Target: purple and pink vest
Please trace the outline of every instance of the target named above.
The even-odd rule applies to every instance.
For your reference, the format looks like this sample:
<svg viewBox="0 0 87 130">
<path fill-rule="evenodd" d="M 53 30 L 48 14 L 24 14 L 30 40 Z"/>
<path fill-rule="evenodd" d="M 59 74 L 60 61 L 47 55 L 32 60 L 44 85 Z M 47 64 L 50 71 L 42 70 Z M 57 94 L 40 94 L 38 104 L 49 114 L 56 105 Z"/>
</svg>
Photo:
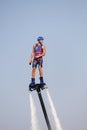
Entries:
<svg viewBox="0 0 87 130">
<path fill-rule="evenodd" d="M 38 56 L 43 53 L 42 45 L 43 47 L 42 43 L 41 45 L 36 44 L 34 48 L 34 55 L 37 56 Z M 41 57 L 37 59 L 34 58 L 34 60 L 38 61 L 42 61 L 44 59 Z"/>
</svg>

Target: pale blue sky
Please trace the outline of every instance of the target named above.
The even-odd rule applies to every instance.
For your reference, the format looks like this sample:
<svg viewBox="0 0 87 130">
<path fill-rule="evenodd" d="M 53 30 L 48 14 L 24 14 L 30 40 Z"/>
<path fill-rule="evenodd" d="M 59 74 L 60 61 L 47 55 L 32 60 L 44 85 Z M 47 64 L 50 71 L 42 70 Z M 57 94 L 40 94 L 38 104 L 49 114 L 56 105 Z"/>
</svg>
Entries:
<svg viewBox="0 0 87 130">
<path fill-rule="evenodd" d="M 44 36 L 45 39 L 44 44 L 47 49 L 47 54 L 44 60 L 44 78 L 47 83 L 49 87 L 49 90 L 53 99 L 57 112 L 58 113 L 63 130 L 87 130 L 87 0 L 70 0 L 72 1 L 66 0 L 43 0 L 45 1 L 37 0 L 0 0 L 0 64 L 0 124 L 0 130 L 30 130 L 30 120 L 29 101 L 28 85 L 30 81 L 31 75 L 31 68 L 28 64 L 28 60 L 32 49 L 33 44 L 37 42 L 36 38 L 40 35 Z M 41 111 L 39 106 L 37 103 L 38 111 Z M 33 93 L 33 95 L 36 99 L 37 95 Z M 44 130 L 43 128 L 40 130 Z"/>
</svg>

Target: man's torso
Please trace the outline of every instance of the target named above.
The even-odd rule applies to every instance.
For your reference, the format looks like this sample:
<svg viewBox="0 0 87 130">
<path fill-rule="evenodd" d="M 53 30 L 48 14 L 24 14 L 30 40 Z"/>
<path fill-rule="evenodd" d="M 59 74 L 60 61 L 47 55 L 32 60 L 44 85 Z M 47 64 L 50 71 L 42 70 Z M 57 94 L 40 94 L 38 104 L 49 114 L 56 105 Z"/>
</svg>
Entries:
<svg viewBox="0 0 87 130">
<path fill-rule="evenodd" d="M 42 58 L 44 57 L 36 58 L 35 57 L 41 55 L 43 52 L 42 45 L 43 47 L 42 43 L 41 45 L 37 43 L 38 44 L 35 44 L 34 48 L 34 60 L 39 62 L 40 61 L 44 59 Z"/>
</svg>

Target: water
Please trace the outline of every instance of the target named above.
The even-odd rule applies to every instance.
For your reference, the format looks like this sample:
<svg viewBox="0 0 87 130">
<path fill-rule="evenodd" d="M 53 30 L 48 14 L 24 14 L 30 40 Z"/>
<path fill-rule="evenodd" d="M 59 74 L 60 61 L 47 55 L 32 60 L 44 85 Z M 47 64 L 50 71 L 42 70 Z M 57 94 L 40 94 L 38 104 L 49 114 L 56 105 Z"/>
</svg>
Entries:
<svg viewBox="0 0 87 130">
<path fill-rule="evenodd" d="M 37 118 L 36 108 L 32 95 L 30 93 L 29 97 L 30 101 L 30 105 L 31 119 L 31 130 L 40 130 L 38 122 L 38 116 Z"/>
<path fill-rule="evenodd" d="M 47 96 L 49 103 L 52 116 L 55 124 L 56 130 L 62 130 L 59 119 L 57 115 L 57 112 L 56 111 L 52 100 L 48 90 L 45 92 L 47 92 Z"/>
</svg>

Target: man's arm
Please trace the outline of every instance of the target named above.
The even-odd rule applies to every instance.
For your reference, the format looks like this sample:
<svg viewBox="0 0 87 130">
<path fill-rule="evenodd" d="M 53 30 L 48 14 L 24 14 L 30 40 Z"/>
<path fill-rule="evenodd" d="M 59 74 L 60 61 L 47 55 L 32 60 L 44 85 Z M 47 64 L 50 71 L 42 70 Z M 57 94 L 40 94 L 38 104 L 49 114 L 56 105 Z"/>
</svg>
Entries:
<svg viewBox="0 0 87 130">
<path fill-rule="evenodd" d="M 42 46 L 43 54 L 42 52 L 41 56 L 45 56 L 46 54 L 46 47 L 44 46 Z"/>
<path fill-rule="evenodd" d="M 34 56 L 34 46 L 30 57 L 29 63 L 31 66 L 32 63 L 32 59 Z"/>
</svg>

